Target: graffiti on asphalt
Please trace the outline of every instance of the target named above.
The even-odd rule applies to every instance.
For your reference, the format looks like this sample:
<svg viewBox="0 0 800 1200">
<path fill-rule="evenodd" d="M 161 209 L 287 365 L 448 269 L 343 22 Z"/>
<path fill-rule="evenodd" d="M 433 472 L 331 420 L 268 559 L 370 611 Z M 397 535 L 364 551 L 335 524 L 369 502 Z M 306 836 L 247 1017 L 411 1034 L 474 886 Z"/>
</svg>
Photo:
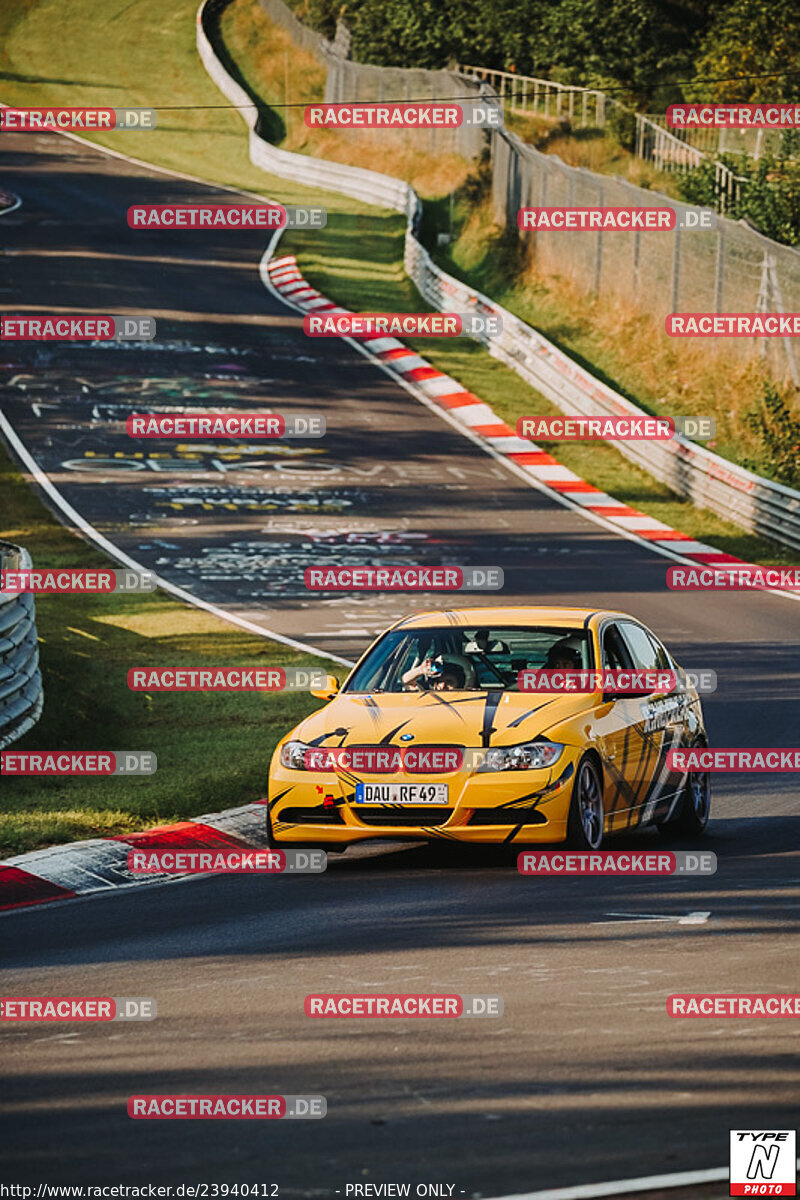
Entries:
<svg viewBox="0 0 800 1200">
<path fill-rule="evenodd" d="M 404 535 L 383 533 L 374 535 L 365 554 L 364 545 L 368 535 L 360 535 L 362 540 L 352 541 L 335 534 L 289 540 L 279 538 L 236 541 L 226 544 L 184 548 L 164 540 L 155 540 L 142 548 L 157 548 L 156 568 L 161 575 L 204 583 L 219 582 L 235 586 L 238 594 L 255 598 L 278 597 L 309 597 L 303 582 L 305 568 L 311 565 L 324 565 L 327 561 L 336 566 L 379 564 L 390 558 L 393 565 L 436 565 L 449 554 L 448 562 L 455 560 L 452 552 L 443 553 L 442 545 L 453 546 L 452 542 L 439 541 L 424 533 Z"/>
<path fill-rule="evenodd" d="M 180 485 L 167 488 L 143 488 L 137 498 L 145 497 L 151 504 L 148 511 L 131 514 L 131 521 L 138 523 L 153 519 L 157 514 L 151 510 L 165 510 L 169 513 L 193 515 L 215 512 L 282 512 L 299 513 L 304 512 L 325 514 L 342 512 L 356 504 L 361 505 L 365 500 L 365 494 L 356 490 L 318 493 L 307 491 L 292 492 L 284 490 L 226 488 L 214 486 Z"/>
</svg>

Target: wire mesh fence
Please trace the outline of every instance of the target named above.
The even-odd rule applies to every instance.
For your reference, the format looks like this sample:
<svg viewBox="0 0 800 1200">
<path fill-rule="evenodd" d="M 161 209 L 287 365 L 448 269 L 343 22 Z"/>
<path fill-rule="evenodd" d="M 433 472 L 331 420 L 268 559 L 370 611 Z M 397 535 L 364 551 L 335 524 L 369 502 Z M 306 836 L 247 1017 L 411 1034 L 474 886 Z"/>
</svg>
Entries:
<svg viewBox="0 0 800 1200">
<path fill-rule="evenodd" d="M 568 275 L 584 292 L 619 297 L 662 322 L 670 312 L 800 312 L 800 251 L 771 241 L 743 223 L 717 216 L 715 229 L 643 231 L 527 231 L 537 266 L 544 271 Z M 259 0 L 266 14 L 323 63 L 327 70 L 326 102 L 438 100 L 474 95 L 476 99 L 497 98 L 514 111 L 568 117 L 577 124 L 603 126 L 618 102 L 598 91 L 471 66 L 458 68 L 463 72 L 388 68 L 354 62 L 340 53 L 347 42 L 340 25 L 336 47 L 297 20 L 282 0 Z M 509 130 L 464 126 L 448 128 L 392 130 L 394 145 L 410 145 L 430 154 L 456 153 L 475 160 L 490 141 L 493 197 L 494 220 L 509 231 L 516 231 L 519 207 L 566 206 L 672 207 L 680 216 L 688 207 L 659 192 L 563 163 L 558 156 L 538 151 Z M 743 359 L 757 350 L 776 380 L 790 379 L 800 387 L 800 375 L 792 338 L 726 339 L 726 353 Z M 648 156 L 656 155 L 665 168 L 684 169 L 698 164 L 702 152 L 643 117 L 636 141 Z M 723 166 L 716 182 L 724 207 L 735 197 L 737 177 Z M 352 130 L 352 136 L 386 138 L 386 131 Z"/>
<path fill-rule="evenodd" d="M 715 229 L 640 231 L 534 231 L 519 235 L 530 239 L 535 262 L 543 271 L 569 275 L 585 292 L 618 296 L 662 321 L 671 312 L 800 312 L 800 251 L 771 241 L 742 223 L 717 216 Z M 556 156 L 538 151 L 504 129 L 492 132 L 492 192 L 495 221 L 509 230 L 516 229 L 519 207 L 558 206 L 672 207 L 680 217 L 689 207 L 656 191 L 640 188 L 621 179 L 569 166 Z M 790 337 L 757 339 L 757 348 L 777 380 L 788 378 L 800 385 L 794 345 Z M 728 338 L 725 352 L 741 357 L 753 353 L 755 339 Z"/>
</svg>

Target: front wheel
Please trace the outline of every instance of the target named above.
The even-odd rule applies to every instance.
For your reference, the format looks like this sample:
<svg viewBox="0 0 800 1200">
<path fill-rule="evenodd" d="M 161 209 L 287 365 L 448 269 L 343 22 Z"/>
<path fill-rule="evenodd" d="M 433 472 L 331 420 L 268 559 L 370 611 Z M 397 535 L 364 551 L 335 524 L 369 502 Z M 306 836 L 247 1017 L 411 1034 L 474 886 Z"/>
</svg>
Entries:
<svg viewBox="0 0 800 1200">
<path fill-rule="evenodd" d="M 587 756 L 582 759 L 577 769 L 575 782 L 573 788 L 567 827 L 567 844 L 571 849 L 582 850 L 598 850 L 602 844 L 604 829 L 604 809 L 602 783 L 599 769 L 594 760 Z"/>
<path fill-rule="evenodd" d="M 711 800 L 709 774 L 705 772 L 690 772 L 687 776 L 684 791 L 674 816 L 657 825 L 659 832 L 666 836 L 676 835 L 695 836 L 702 834 L 709 820 Z"/>
</svg>

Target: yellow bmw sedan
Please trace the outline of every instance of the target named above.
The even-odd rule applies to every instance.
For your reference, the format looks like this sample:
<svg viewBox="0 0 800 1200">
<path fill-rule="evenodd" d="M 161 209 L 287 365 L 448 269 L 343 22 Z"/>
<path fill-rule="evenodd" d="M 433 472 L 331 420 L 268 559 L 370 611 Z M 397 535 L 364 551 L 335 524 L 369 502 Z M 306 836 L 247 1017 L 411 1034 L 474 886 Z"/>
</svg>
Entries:
<svg viewBox="0 0 800 1200">
<path fill-rule="evenodd" d="M 707 745 L 699 694 L 656 635 L 636 619 L 623 613 L 572 608 L 495 607 L 429 612 L 400 620 L 371 645 L 343 683 L 328 675 L 325 689 L 312 694 L 328 702 L 294 729 L 277 746 L 270 766 L 267 815 L 269 840 L 276 847 L 321 846 L 333 851 L 366 839 L 435 840 L 481 843 L 566 843 L 577 849 L 598 849 L 607 834 L 653 823 L 664 832 L 698 834 L 705 828 L 711 807 L 708 775 L 669 770 L 668 750 Z M 520 690 L 519 684 L 541 671 L 583 672 L 598 688 L 581 692 Z M 674 673 L 678 687 L 621 693 L 600 690 L 609 672 L 647 672 L 648 687 Z"/>
</svg>

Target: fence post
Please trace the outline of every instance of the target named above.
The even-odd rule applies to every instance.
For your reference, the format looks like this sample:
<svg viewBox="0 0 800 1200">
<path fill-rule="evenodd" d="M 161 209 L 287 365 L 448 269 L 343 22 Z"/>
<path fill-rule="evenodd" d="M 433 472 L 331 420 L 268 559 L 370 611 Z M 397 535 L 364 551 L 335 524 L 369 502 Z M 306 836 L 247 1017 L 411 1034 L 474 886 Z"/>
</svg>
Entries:
<svg viewBox="0 0 800 1200">
<path fill-rule="evenodd" d="M 638 228 L 634 233 L 633 258 L 632 287 L 632 293 L 635 298 L 637 296 L 639 287 L 640 265 L 641 232 Z"/>
<path fill-rule="evenodd" d="M 785 312 L 781 287 L 777 272 L 775 253 L 765 249 L 763 258 L 761 284 L 756 311 L 766 313 L 772 311 L 782 314 Z M 796 388 L 800 386 L 800 381 L 794 356 L 794 346 L 791 338 L 783 336 L 781 340 L 783 344 L 790 373 Z M 767 358 L 767 339 L 763 338 L 761 342 L 762 357 Z"/>
<path fill-rule="evenodd" d="M 595 253 L 594 285 L 592 290 L 599 295 L 602 272 L 602 242 L 603 234 L 601 229 L 598 229 Z M 604 191 L 602 185 L 598 190 L 598 196 L 597 203 L 598 207 L 602 207 Z"/>
<path fill-rule="evenodd" d="M 671 312 L 679 311 L 680 258 L 681 246 L 681 231 L 676 224 L 673 251 L 671 301 Z"/>
<path fill-rule="evenodd" d="M 716 313 L 723 313 L 723 298 L 725 251 L 724 226 L 721 219 L 717 227 L 717 252 L 715 274 L 714 301 L 714 309 Z"/>
</svg>

